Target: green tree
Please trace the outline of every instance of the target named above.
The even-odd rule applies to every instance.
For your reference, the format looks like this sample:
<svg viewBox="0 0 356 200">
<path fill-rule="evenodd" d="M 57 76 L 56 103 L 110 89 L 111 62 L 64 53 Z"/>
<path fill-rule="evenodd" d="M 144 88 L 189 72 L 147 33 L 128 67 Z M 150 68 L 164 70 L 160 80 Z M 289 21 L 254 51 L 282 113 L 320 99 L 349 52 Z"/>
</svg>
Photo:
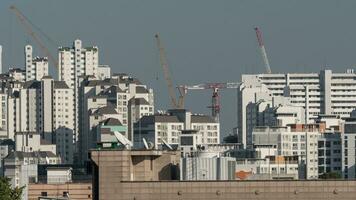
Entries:
<svg viewBox="0 0 356 200">
<path fill-rule="evenodd" d="M 10 178 L 4 177 L 0 177 L 0 199 L 3 200 L 21 200 L 21 197 L 24 187 L 18 187 L 12 188 L 10 182 Z"/>
<path fill-rule="evenodd" d="M 342 177 L 340 173 L 336 172 L 326 172 L 328 173 L 324 173 L 319 176 L 320 179 L 341 179 Z"/>
</svg>

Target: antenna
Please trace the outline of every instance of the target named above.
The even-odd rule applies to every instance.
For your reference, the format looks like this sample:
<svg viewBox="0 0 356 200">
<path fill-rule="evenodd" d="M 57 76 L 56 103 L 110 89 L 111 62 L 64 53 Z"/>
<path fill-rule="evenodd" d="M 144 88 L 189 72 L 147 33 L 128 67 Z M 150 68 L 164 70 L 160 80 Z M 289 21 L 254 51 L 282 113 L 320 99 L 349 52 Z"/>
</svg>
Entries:
<svg viewBox="0 0 356 200">
<path fill-rule="evenodd" d="M 119 142 L 124 145 L 127 149 L 130 149 L 133 145 L 131 141 L 127 139 L 127 138 L 117 131 L 114 131 L 114 134 L 118 141 Z"/>
<path fill-rule="evenodd" d="M 163 146 L 166 146 L 169 150 L 173 150 L 172 146 L 169 144 L 163 139 L 161 139 L 163 144 L 165 145 Z"/>
<path fill-rule="evenodd" d="M 148 144 L 145 138 L 142 138 L 145 149 L 147 149 L 148 151 L 149 148 Z"/>
</svg>

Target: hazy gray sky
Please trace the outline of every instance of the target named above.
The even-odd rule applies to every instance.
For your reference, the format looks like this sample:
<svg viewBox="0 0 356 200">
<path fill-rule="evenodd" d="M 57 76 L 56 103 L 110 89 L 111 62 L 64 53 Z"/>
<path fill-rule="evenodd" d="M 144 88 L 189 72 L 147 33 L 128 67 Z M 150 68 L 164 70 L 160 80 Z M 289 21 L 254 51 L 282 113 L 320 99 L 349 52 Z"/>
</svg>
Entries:
<svg viewBox="0 0 356 200">
<path fill-rule="evenodd" d="M 167 90 L 159 63 L 154 37 L 155 32 L 160 32 L 167 53 L 167 57 L 175 84 L 194 84 L 206 82 L 226 82 L 239 81 L 241 73 L 252 73 L 265 72 L 258 49 L 253 26 L 261 26 L 271 66 L 273 72 L 317 72 L 326 66 L 336 71 L 343 71 L 356 63 L 356 28 L 354 22 L 356 18 L 356 1 L 352 0 L 337 1 L 333 0 L 267 0 L 150 0 L 50 0 L 0 0 L 0 42 L 3 46 L 3 57 L 4 68 L 11 66 L 24 66 L 23 46 L 27 43 L 33 44 L 37 55 L 43 56 L 31 39 L 8 8 L 11 4 L 15 5 L 38 26 L 55 41 L 55 45 L 42 37 L 55 56 L 57 46 L 69 46 L 75 38 L 83 39 L 84 45 L 98 45 L 100 50 L 100 63 L 110 65 L 113 72 L 125 72 L 136 76 L 155 90 L 156 98 L 156 108 L 165 109 L 169 106 Z M 236 123 L 236 90 L 227 90 L 222 92 L 222 134 L 228 133 Z M 210 103 L 211 91 L 192 91 L 187 98 L 187 106 L 194 112 L 210 113 L 207 107 Z"/>
</svg>

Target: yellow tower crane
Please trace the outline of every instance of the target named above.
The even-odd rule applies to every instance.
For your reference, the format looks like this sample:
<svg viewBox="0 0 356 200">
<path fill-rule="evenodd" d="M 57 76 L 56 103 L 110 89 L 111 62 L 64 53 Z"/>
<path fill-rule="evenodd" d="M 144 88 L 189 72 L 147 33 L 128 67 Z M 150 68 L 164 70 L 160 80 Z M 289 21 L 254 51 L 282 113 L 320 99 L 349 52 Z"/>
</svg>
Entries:
<svg viewBox="0 0 356 200">
<path fill-rule="evenodd" d="M 19 20 L 20 22 L 23 26 L 28 34 L 32 37 L 35 42 L 40 48 L 43 53 L 47 56 L 50 62 L 58 69 L 58 63 L 56 59 L 52 56 L 50 52 L 38 37 L 32 29 L 30 24 L 27 18 L 18 8 L 13 5 L 11 5 L 10 8 L 10 10 L 12 10 Z"/>
<path fill-rule="evenodd" d="M 159 51 L 160 63 L 163 70 L 164 76 L 165 79 L 167 84 L 170 101 L 172 108 L 177 109 L 183 109 L 184 107 L 184 92 L 180 91 L 180 95 L 178 101 L 176 99 L 175 88 L 173 84 L 173 82 L 170 75 L 168 63 L 167 62 L 164 48 L 161 42 L 159 34 L 157 33 L 155 36 L 157 44 L 157 45 Z"/>
</svg>

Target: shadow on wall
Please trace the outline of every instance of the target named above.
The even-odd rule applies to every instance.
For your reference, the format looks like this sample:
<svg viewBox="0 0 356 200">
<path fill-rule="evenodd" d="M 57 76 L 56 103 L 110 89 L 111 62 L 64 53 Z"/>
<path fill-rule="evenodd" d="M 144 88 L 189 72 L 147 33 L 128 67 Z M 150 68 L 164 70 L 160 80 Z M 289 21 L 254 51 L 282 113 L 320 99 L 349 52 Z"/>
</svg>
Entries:
<svg viewBox="0 0 356 200">
<path fill-rule="evenodd" d="M 180 178 L 180 169 L 178 164 L 176 165 L 175 165 L 171 163 L 163 167 L 159 172 L 158 176 L 159 180 L 179 180 Z"/>
</svg>

